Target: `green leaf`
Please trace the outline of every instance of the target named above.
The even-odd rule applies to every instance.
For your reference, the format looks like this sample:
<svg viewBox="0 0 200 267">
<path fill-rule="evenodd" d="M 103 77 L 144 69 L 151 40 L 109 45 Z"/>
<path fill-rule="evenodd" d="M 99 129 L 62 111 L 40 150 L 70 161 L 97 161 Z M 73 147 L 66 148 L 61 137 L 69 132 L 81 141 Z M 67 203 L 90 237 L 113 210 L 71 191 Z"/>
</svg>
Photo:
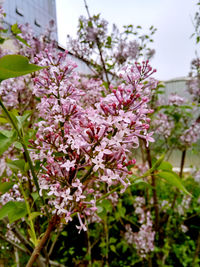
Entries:
<svg viewBox="0 0 200 267">
<path fill-rule="evenodd" d="M 32 220 L 41 215 L 43 215 L 43 213 L 39 212 L 34 212 L 30 213 L 30 214 L 28 218 L 30 220 Z"/>
<path fill-rule="evenodd" d="M 8 201 L 0 210 L 0 220 L 7 216 L 8 216 L 10 224 L 17 220 L 25 216 L 27 213 L 25 202 L 18 202 Z"/>
<path fill-rule="evenodd" d="M 30 194 L 32 195 L 30 196 L 32 196 L 34 201 L 36 201 L 39 197 L 39 196 L 38 192 L 34 192 Z"/>
<path fill-rule="evenodd" d="M 11 30 L 13 34 L 17 34 L 21 33 L 21 30 L 19 28 L 17 23 L 16 23 L 11 26 Z"/>
<path fill-rule="evenodd" d="M 106 199 L 103 199 L 101 203 L 100 202 L 101 207 L 102 207 L 108 212 L 112 212 L 112 205 L 110 201 Z"/>
<path fill-rule="evenodd" d="M 0 192 L 3 194 L 7 192 L 8 190 L 9 192 L 9 188 L 10 189 L 13 187 L 14 183 L 12 182 L 3 182 L 5 183 L 1 183 L 0 186 Z"/>
<path fill-rule="evenodd" d="M 42 69 L 46 67 L 44 67 L 38 66 L 33 64 L 29 64 L 29 62 L 28 58 L 25 57 L 20 55 L 7 55 L 0 58 L 0 82 L 3 80 L 14 77 L 16 77 L 28 74 Z"/>
<path fill-rule="evenodd" d="M 24 123 L 27 119 L 29 116 L 30 118 L 31 112 L 25 112 L 27 113 L 22 116 L 20 116 L 18 115 L 14 117 L 17 119 L 19 128 L 20 130 L 22 128 Z"/>
<path fill-rule="evenodd" d="M 3 206 L 0 208 L 0 220 L 9 215 L 7 214 L 14 209 L 12 208 L 16 206 L 13 204 L 15 202 L 11 201 L 10 201 L 8 202 Z"/>
<path fill-rule="evenodd" d="M 26 40 L 17 35 L 15 35 L 16 40 L 17 39 L 22 43 L 29 47 L 31 47 L 26 41 Z"/>
<path fill-rule="evenodd" d="M 19 170 L 23 172 L 25 171 L 25 162 L 26 164 L 25 160 L 21 159 L 12 161 L 8 159 L 7 161 L 7 165 L 11 168 L 11 170 L 15 171 L 16 170 L 18 171 Z"/>
<path fill-rule="evenodd" d="M 26 216 L 27 212 L 26 206 L 25 202 L 13 202 L 15 207 L 8 212 L 8 218 L 10 223 L 14 223 L 13 222 Z"/>
<path fill-rule="evenodd" d="M 157 160 L 153 166 L 152 165 L 151 171 L 155 170 L 160 166 L 164 159 L 165 155 L 161 155 L 161 157 Z"/>
<path fill-rule="evenodd" d="M 93 26 L 92 21 L 88 21 L 88 27 L 92 28 Z"/>
<path fill-rule="evenodd" d="M 1 132 L 0 130 L 0 155 L 2 155 L 10 146 L 17 138 L 17 134 L 15 130 L 11 131 L 8 131 L 10 136 L 7 136 L 8 132 L 6 135 L 6 132 L 2 130 Z"/>
<path fill-rule="evenodd" d="M 27 41 L 18 35 L 19 34 L 21 33 L 20 27 L 19 29 L 17 22 L 15 25 L 14 23 L 11 27 L 11 30 L 13 34 L 14 34 L 16 39 L 17 39 L 24 44 L 29 47 L 31 46 L 26 42 Z"/>
<path fill-rule="evenodd" d="M 117 241 L 117 239 L 113 237 L 112 236 L 109 240 L 109 243 L 116 243 Z"/>
<path fill-rule="evenodd" d="M 62 231 L 61 234 L 62 235 L 66 237 L 67 235 L 68 237 L 68 235 L 67 231 Z"/>
<path fill-rule="evenodd" d="M 0 38 L 0 44 L 3 44 L 4 43 L 6 39 L 1 37 Z"/>
<path fill-rule="evenodd" d="M 176 187 L 182 191 L 186 194 L 190 195 L 191 197 L 191 195 L 186 189 L 182 183 L 181 179 L 180 178 L 176 173 L 171 171 L 172 172 L 166 171 L 162 171 L 157 174 L 157 176 L 166 180 L 167 182 Z"/>
<path fill-rule="evenodd" d="M 104 209 L 100 206 L 97 206 L 97 213 L 101 213 L 103 210 Z"/>
<path fill-rule="evenodd" d="M 14 144 L 14 147 L 20 150 L 23 148 L 22 144 L 19 142 L 17 140 Z"/>
<path fill-rule="evenodd" d="M 109 45 L 110 47 L 112 40 L 111 36 L 108 36 L 107 39 L 107 45 Z"/>
<path fill-rule="evenodd" d="M 110 250 L 115 253 L 116 253 L 116 249 L 114 245 L 110 245 Z"/>
<path fill-rule="evenodd" d="M 173 166 L 168 162 L 164 161 L 163 161 L 157 169 L 158 170 L 168 171 L 172 171 Z"/>
<path fill-rule="evenodd" d="M 38 242 L 38 240 L 36 239 L 34 231 L 32 229 L 28 229 L 28 232 L 30 237 L 30 241 L 32 242 L 34 246 L 37 246 Z"/>
<path fill-rule="evenodd" d="M 8 119 L 6 117 L 2 116 L 0 116 L 0 123 L 8 123 Z"/>
</svg>

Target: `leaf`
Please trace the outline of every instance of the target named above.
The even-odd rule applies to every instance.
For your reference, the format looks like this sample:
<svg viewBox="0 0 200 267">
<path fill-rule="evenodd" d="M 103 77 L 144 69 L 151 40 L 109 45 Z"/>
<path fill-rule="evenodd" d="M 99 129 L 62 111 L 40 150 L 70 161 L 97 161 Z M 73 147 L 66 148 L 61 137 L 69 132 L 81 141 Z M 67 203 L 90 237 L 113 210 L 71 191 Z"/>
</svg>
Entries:
<svg viewBox="0 0 200 267">
<path fill-rule="evenodd" d="M 0 208 L 0 220 L 7 216 L 8 216 L 9 211 L 12 211 L 14 206 L 13 201 L 10 201 L 8 202 L 3 206 Z"/>
<path fill-rule="evenodd" d="M 39 197 L 39 196 L 38 192 L 34 192 L 30 194 L 32 195 L 30 196 L 32 196 L 34 201 L 36 201 Z"/>
<path fill-rule="evenodd" d="M 26 205 L 25 202 L 13 202 L 15 207 L 8 212 L 8 218 L 10 223 L 12 223 L 17 220 L 23 218 L 27 213 Z"/>
<path fill-rule="evenodd" d="M 92 21 L 88 21 L 88 27 L 92 28 L 93 26 Z"/>
<path fill-rule="evenodd" d="M 100 206 L 97 206 L 97 213 L 101 213 L 103 210 L 104 209 Z"/>
<path fill-rule="evenodd" d="M 109 242 L 110 243 L 116 243 L 117 241 L 117 239 L 113 237 L 110 237 Z"/>
<path fill-rule="evenodd" d="M 151 171 L 155 170 L 160 166 L 164 159 L 165 155 L 161 155 L 161 157 L 157 160 L 153 166 L 152 165 Z"/>
<path fill-rule="evenodd" d="M 175 173 L 171 171 L 172 172 L 167 171 L 163 171 L 159 173 L 158 172 L 157 176 L 166 180 L 167 182 L 176 187 L 182 191 L 186 194 L 190 195 L 191 197 L 191 195 L 186 189 L 182 183 L 182 181 L 181 181 L 179 176 Z"/>
<path fill-rule="evenodd" d="M 1 37 L 0 38 L 0 44 L 3 44 L 4 43 L 6 39 Z"/>
<path fill-rule="evenodd" d="M 25 160 L 21 159 L 12 161 L 8 159 L 7 161 L 7 165 L 12 169 L 10 170 L 16 171 L 14 170 L 19 170 L 23 172 L 25 171 Z"/>
<path fill-rule="evenodd" d="M 31 220 L 32 220 L 41 215 L 43 215 L 43 213 L 39 212 L 32 212 L 31 214 L 30 212 L 28 219 Z"/>
<path fill-rule="evenodd" d="M 34 231 L 33 233 L 32 229 L 28 229 L 29 237 L 30 235 L 30 241 L 35 245 L 33 246 L 37 246 L 37 245 L 39 241 L 39 239 L 38 241 L 35 237 Z"/>
<path fill-rule="evenodd" d="M 5 183 L 1 183 L 0 186 L 0 192 L 3 194 L 7 192 L 8 190 L 9 192 L 9 188 L 10 189 L 13 187 L 14 183 L 12 182 L 3 182 Z"/>
<path fill-rule="evenodd" d="M 116 253 L 116 249 L 114 245 L 110 245 L 110 250 L 115 253 Z"/>
<path fill-rule="evenodd" d="M 0 123 L 8 123 L 8 119 L 6 117 L 2 116 L 0 116 Z"/>
<path fill-rule="evenodd" d="M 108 212 L 112 212 L 112 205 L 110 201 L 106 199 L 103 199 L 101 203 L 100 202 L 101 207 L 102 207 Z"/>
<path fill-rule="evenodd" d="M 110 35 L 109 37 L 108 35 L 106 44 L 109 46 L 111 45 L 112 39 Z"/>
<path fill-rule="evenodd" d="M 21 33 L 21 30 L 19 28 L 17 23 L 16 23 L 11 26 L 11 30 L 13 34 L 17 34 Z"/>
<path fill-rule="evenodd" d="M 10 136 L 6 136 L 9 134 L 5 132 L 6 131 L 2 131 L 4 130 L 0 131 L 0 155 L 2 155 L 10 146 L 17 138 L 17 134 L 15 130 L 11 131 L 8 131 Z"/>
<path fill-rule="evenodd" d="M 15 35 L 16 40 L 17 39 L 22 43 L 29 47 L 31 47 L 26 41 L 26 40 L 17 35 Z"/>
<path fill-rule="evenodd" d="M 14 147 L 20 150 L 23 148 L 22 144 L 19 142 L 17 140 L 14 144 Z"/>
<path fill-rule="evenodd" d="M 25 202 L 20 202 L 8 201 L 0 210 L 0 220 L 7 216 L 8 216 L 10 224 L 17 220 L 25 216 L 27 213 Z"/>
<path fill-rule="evenodd" d="M 14 117 L 17 119 L 17 120 L 19 128 L 20 130 L 22 128 L 24 123 L 31 114 L 31 112 L 28 112 L 22 116 L 17 115 L 17 116 Z"/>
<path fill-rule="evenodd" d="M 158 170 L 168 171 L 172 171 L 173 166 L 168 162 L 164 161 L 163 161 L 157 169 Z"/>
<path fill-rule="evenodd" d="M 25 57 L 20 55 L 7 55 L 0 58 L 0 82 L 3 80 L 14 77 L 16 77 L 28 74 L 42 69 L 46 67 L 44 67 L 38 66 L 33 64 L 29 64 L 29 62 L 28 58 Z"/>
<path fill-rule="evenodd" d="M 15 35 L 16 39 L 17 39 L 24 44 L 29 47 L 31 46 L 26 42 L 27 41 L 18 35 L 18 34 L 22 33 L 21 32 L 20 28 L 19 28 L 17 23 L 16 23 L 12 25 L 11 28 L 12 33 Z"/>
</svg>

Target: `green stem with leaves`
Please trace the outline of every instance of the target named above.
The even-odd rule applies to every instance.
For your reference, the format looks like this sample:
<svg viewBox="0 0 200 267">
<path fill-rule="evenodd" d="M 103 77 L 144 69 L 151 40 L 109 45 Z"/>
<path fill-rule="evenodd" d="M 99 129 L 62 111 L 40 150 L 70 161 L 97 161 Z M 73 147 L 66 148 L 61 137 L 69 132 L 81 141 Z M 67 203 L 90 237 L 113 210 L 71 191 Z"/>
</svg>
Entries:
<svg viewBox="0 0 200 267">
<path fill-rule="evenodd" d="M 34 226 L 33 220 L 31 218 L 31 210 L 28 199 L 27 198 L 26 194 L 20 181 L 17 176 L 15 177 L 17 178 L 19 185 L 19 187 L 24 198 L 24 200 L 25 202 L 28 215 L 28 219 L 30 222 L 31 237 L 32 241 L 35 246 L 37 245 L 37 239 Z"/>
<path fill-rule="evenodd" d="M 13 127 L 16 131 L 20 142 L 23 148 L 27 161 L 29 165 L 34 182 L 35 185 L 38 193 L 42 201 L 43 205 L 45 205 L 45 201 L 44 201 L 43 197 L 41 197 L 39 193 L 40 187 L 39 189 L 38 179 L 35 172 L 33 164 L 31 159 L 26 145 L 23 136 L 23 131 L 19 129 L 16 122 L 15 123 L 15 118 L 13 116 L 7 109 L 3 103 L 1 99 L 0 100 L 0 106 L 1 106 L 3 110 L 10 122 Z M 48 211 L 49 210 L 45 209 L 47 214 L 48 216 Z"/>
<path fill-rule="evenodd" d="M 38 192 L 39 194 L 39 186 L 37 177 L 35 173 L 34 169 L 29 153 L 23 138 L 22 132 L 19 130 L 17 125 L 15 121 L 10 113 L 4 105 L 2 101 L 0 99 L 0 105 L 5 113 L 6 115 L 13 127 L 16 131 L 18 135 L 20 143 L 21 143 L 25 153 L 27 160 L 29 164 L 30 169 L 34 180 L 34 182 Z"/>
</svg>

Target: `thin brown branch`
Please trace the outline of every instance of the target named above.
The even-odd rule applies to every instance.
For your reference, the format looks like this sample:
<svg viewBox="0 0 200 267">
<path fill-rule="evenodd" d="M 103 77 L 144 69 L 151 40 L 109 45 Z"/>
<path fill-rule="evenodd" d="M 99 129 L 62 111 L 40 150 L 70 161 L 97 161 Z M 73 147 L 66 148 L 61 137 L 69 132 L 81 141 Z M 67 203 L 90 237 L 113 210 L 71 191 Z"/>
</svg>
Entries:
<svg viewBox="0 0 200 267">
<path fill-rule="evenodd" d="M 60 218 L 57 214 L 53 216 L 48 225 L 47 229 L 41 239 L 39 243 L 35 248 L 26 266 L 27 267 L 32 267 L 34 262 L 35 262 L 48 239 L 49 239 L 51 233 L 58 224 L 59 226 L 60 220 Z"/>
<path fill-rule="evenodd" d="M 106 78 L 106 81 L 109 87 L 110 83 L 108 76 L 108 72 L 106 68 L 105 62 L 103 58 L 103 55 L 101 47 L 101 43 L 98 37 L 97 36 L 96 41 L 97 47 L 99 51 L 100 58 L 104 73 Z M 86 0 L 84 0 L 85 7 L 88 15 L 89 19 L 92 20 L 89 10 Z"/>
</svg>

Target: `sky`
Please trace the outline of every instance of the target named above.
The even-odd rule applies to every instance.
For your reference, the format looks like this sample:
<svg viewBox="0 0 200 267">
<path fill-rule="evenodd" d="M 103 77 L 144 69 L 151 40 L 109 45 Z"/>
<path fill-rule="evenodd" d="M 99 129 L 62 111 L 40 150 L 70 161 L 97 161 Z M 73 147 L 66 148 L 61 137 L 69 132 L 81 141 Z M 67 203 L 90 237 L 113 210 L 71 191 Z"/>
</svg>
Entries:
<svg viewBox="0 0 200 267">
<path fill-rule="evenodd" d="M 152 67 L 158 69 L 155 78 L 162 80 L 167 80 L 179 77 L 187 76 L 190 70 L 190 63 L 193 58 L 195 58 L 195 51 L 200 52 L 198 47 L 195 43 L 195 38 L 191 38 L 194 28 L 192 21 L 195 13 L 198 9 L 197 5 L 197 0 L 86 0 L 91 14 L 96 14 L 101 13 L 101 17 L 107 20 L 111 24 L 115 23 L 118 27 L 122 29 L 122 26 L 127 24 L 140 25 L 144 30 L 148 31 L 148 28 L 152 25 L 158 29 L 154 37 L 154 42 L 152 46 L 157 52 L 151 62 Z M 83 15 L 87 16 L 83 0 L 56 0 L 58 34 L 58 40 L 61 45 L 65 47 L 66 45 L 66 37 L 68 34 L 76 38 L 76 34 L 79 16 Z"/>
</svg>

